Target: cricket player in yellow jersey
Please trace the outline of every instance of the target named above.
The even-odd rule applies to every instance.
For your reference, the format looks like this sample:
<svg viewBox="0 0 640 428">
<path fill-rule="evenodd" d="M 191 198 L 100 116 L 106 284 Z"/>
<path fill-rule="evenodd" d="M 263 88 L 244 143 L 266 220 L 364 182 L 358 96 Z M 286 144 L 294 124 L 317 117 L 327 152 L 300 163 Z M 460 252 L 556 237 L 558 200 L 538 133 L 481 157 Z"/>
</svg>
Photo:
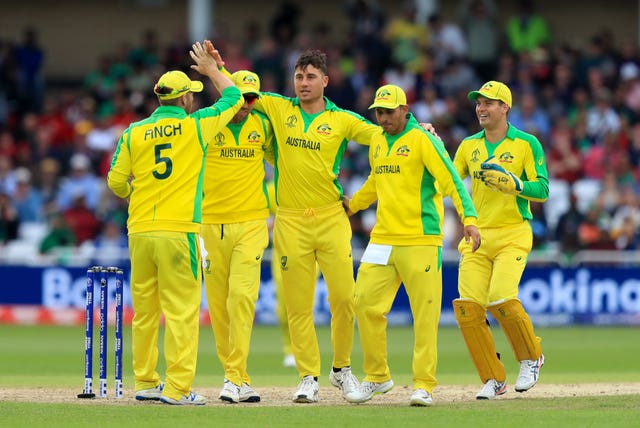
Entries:
<svg viewBox="0 0 640 428">
<path fill-rule="evenodd" d="M 279 258 L 293 353 L 301 380 L 292 400 L 298 403 L 318 402 L 320 366 L 320 354 L 313 316 L 313 308 L 318 265 L 326 281 L 331 314 L 331 344 L 333 352 L 332 368 L 329 378 L 331 384 L 340 389 L 344 395 L 357 387 L 358 381 L 352 373 L 350 359 L 354 334 L 354 282 L 350 224 L 341 202 L 343 190 L 337 178 L 342 158 L 350 139 L 365 146 L 380 128 L 357 114 L 340 108 L 324 96 L 324 89 L 328 84 L 326 55 L 318 50 L 307 50 L 300 54 L 294 67 L 294 88 L 296 97 L 291 98 L 263 91 L 254 108 L 268 115 L 274 130 L 276 201 L 277 209 L 274 230 L 274 249 Z M 425 124 L 428 129 L 433 129 L 432 125 Z"/>
<path fill-rule="evenodd" d="M 476 102 L 476 114 L 483 130 L 464 139 L 461 143 L 454 158 L 454 164 L 461 177 L 471 177 L 472 197 L 478 213 L 478 226 L 483 238 L 483 245 L 475 253 L 464 240 L 459 243 L 460 257 L 458 285 L 460 298 L 453 301 L 455 316 L 474 364 L 484 385 L 476 399 L 492 399 L 506 392 L 506 374 L 495 348 L 495 344 L 486 317 L 487 309 L 501 326 L 520 365 L 520 369 L 515 386 L 516 391 L 523 392 L 533 387 L 538 379 L 539 371 L 544 362 L 539 339 L 535 334 L 532 323 L 518 298 L 518 286 L 532 246 L 532 233 L 529 221 L 532 217 L 528 201 L 545 201 L 548 196 L 548 176 L 543 148 L 537 138 L 514 127 L 506 119 L 512 104 L 512 97 L 509 88 L 501 82 L 489 81 L 478 90 L 470 92 L 468 98 Z"/>
<path fill-rule="evenodd" d="M 330 382 L 345 394 L 357 386 L 358 382 L 351 372 L 351 355 L 354 333 L 353 295 L 354 291 L 354 276 L 351 252 L 351 227 L 341 203 L 342 188 L 337 179 L 341 160 L 350 140 L 367 145 L 378 127 L 355 113 L 341 109 L 324 96 L 324 89 L 328 83 L 326 55 L 318 50 L 307 50 L 299 56 L 294 69 L 295 99 L 264 91 L 254 107 L 269 117 L 275 132 L 275 173 L 277 210 L 274 228 L 274 247 L 279 259 L 293 351 L 301 381 L 292 399 L 296 403 L 318 402 L 320 366 L 320 355 L 313 317 L 317 262 L 326 281 L 331 314 L 331 343 L 333 354 Z"/>
<path fill-rule="evenodd" d="M 192 68 L 210 79 L 223 96 L 213 105 L 191 113 L 195 93 L 203 90 L 203 82 L 193 81 L 181 71 L 169 71 L 161 76 L 154 88 L 160 105 L 148 118 L 130 125 L 119 138 L 107 179 L 108 185 L 117 196 L 129 199 L 128 233 L 131 262 L 131 290 L 134 313 L 132 328 L 133 367 L 137 400 L 158 400 L 168 404 L 201 405 L 206 403 L 206 398 L 191 391 L 197 360 L 200 304 L 202 291 L 201 258 L 199 246 L 205 156 L 209 142 L 219 133 L 242 106 L 240 91 L 217 68 L 215 60 L 199 42 L 193 45 L 190 54 L 195 62 Z M 164 384 L 157 371 L 158 353 L 158 334 L 161 316 L 165 318 L 164 351 L 166 374 Z"/>
<path fill-rule="evenodd" d="M 413 390 L 410 400 L 411 406 L 428 406 L 432 404 L 432 392 L 437 383 L 435 375 L 437 362 L 437 331 L 441 309 L 442 285 L 442 252 L 444 208 L 443 194 L 450 197 L 464 225 L 464 240 L 473 251 L 480 246 L 480 235 L 476 226 L 476 211 L 462 180 L 456 171 L 441 141 L 424 130 L 409 111 L 404 91 L 396 85 L 385 85 L 377 90 L 374 102 L 369 108 L 375 110 L 377 121 L 384 131 L 375 135 L 369 148 L 370 175 L 351 200 L 344 198 L 345 206 L 350 214 L 365 209 L 377 200 L 376 223 L 371 232 L 370 241 L 362 257 L 356 280 L 355 310 L 364 358 L 365 378 L 358 388 L 345 396 L 346 400 L 355 404 L 367 401 L 377 394 L 388 392 L 394 386 L 387 360 L 386 315 L 390 310 L 400 285 L 404 283 L 414 319 Z"/>
<path fill-rule="evenodd" d="M 222 364 L 225 375 L 224 384 L 219 396 L 221 400 L 231 403 L 260 401 L 260 396 L 251 386 L 251 381 L 247 371 L 247 361 L 260 283 L 262 258 L 269 241 L 267 219 L 269 215 L 269 205 L 265 181 L 265 157 L 273 163 L 273 134 L 271 126 L 265 115 L 251 110 L 260 95 L 260 82 L 257 75 L 249 71 L 240 70 L 231 75 L 231 79 L 242 93 L 244 104 L 225 128 L 221 129 L 210 142 L 207 153 L 204 186 L 202 238 L 208 255 L 205 260 L 204 277 L 206 293 L 218 356 Z"/>
</svg>

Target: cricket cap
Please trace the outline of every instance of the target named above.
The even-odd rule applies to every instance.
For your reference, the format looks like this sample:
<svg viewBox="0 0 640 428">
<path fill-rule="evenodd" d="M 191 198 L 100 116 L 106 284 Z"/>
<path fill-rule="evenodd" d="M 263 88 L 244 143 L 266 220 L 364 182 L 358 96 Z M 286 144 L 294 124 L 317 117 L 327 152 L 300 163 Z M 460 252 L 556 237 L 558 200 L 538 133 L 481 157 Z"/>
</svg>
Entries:
<svg viewBox="0 0 640 428">
<path fill-rule="evenodd" d="M 232 74 L 231 77 L 232 82 L 236 85 L 242 94 L 255 94 L 256 96 L 260 96 L 260 80 L 257 74 L 250 71 L 244 70 L 240 70 Z"/>
<path fill-rule="evenodd" d="M 395 85 L 384 85 L 377 90 L 375 96 L 374 103 L 370 105 L 368 109 L 378 108 L 393 109 L 403 105 L 407 105 L 407 100 L 405 92 L 399 87 Z"/>
<path fill-rule="evenodd" d="M 161 76 L 154 88 L 154 93 L 162 100 L 168 100 L 178 98 L 188 92 L 201 92 L 204 86 L 202 82 L 198 81 L 193 81 L 184 73 L 180 71 L 169 71 Z"/>
<path fill-rule="evenodd" d="M 468 99 L 472 100 L 476 100 L 478 96 L 482 96 L 489 99 L 502 101 L 503 102 L 510 107 L 512 106 L 512 97 L 510 89 L 503 83 L 496 81 L 489 81 L 482 85 L 480 89 L 476 91 L 472 91 L 468 93 Z"/>
</svg>

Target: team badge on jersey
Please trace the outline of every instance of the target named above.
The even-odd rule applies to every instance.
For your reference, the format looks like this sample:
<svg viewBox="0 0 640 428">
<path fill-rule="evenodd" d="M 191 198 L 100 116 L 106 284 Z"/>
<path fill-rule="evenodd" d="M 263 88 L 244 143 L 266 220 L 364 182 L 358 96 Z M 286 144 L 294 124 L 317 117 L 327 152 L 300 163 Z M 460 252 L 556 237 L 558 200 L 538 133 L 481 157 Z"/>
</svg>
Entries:
<svg viewBox="0 0 640 428">
<path fill-rule="evenodd" d="M 223 133 L 219 132 L 214 138 L 216 147 L 217 146 L 221 146 L 225 145 L 225 137 Z"/>
<path fill-rule="evenodd" d="M 332 130 L 332 128 L 327 124 L 326 123 L 319 125 L 316 129 L 317 133 L 324 135 L 330 135 Z"/>
<path fill-rule="evenodd" d="M 281 270 L 284 271 L 288 271 L 287 262 L 287 256 L 282 256 L 280 260 Z"/>
<path fill-rule="evenodd" d="M 514 156 L 509 152 L 505 152 L 499 156 L 499 162 L 504 163 L 512 163 Z"/>
<path fill-rule="evenodd" d="M 288 117 L 285 124 L 288 128 L 293 128 L 296 126 L 297 122 L 297 117 L 294 115 L 292 115 Z"/>
<path fill-rule="evenodd" d="M 251 131 L 248 136 L 247 138 L 247 142 L 250 143 L 260 143 L 260 141 L 261 135 L 256 131 Z"/>
<path fill-rule="evenodd" d="M 399 156 L 406 157 L 409 155 L 410 149 L 405 145 L 403 145 L 396 150 L 396 155 Z"/>
</svg>

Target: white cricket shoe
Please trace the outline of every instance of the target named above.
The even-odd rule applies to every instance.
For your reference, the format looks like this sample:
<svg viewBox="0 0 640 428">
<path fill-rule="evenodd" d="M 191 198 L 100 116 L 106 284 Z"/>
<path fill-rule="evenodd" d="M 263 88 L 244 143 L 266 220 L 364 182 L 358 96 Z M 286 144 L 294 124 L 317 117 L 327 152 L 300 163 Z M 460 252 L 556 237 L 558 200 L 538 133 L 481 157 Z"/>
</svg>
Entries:
<svg viewBox="0 0 640 428">
<path fill-rule="evenodd" d="M 541 356 L 536 360 L 524 360 L 520 362 L 520 370 L 516 381 L 515 390 L 518 392 L 524 392 L 532 388 L 537 383 L 539 376 L 540 368 L 544 365 L 545 359 L 542 353 Z"/>
<path fill-rule="evenodd" d="M 410 406 L 420 406 L 422 407 L 431 406 L 433 402 L 431 394 L 423 389 L 416 389 L 411 396 L 410 401 Z"/>
<path fill-rule="evenodd" d="M 140 401 L 155 400 L 160 400 L 162 393 L 164 385 L 165 384 L 161 383 L 152 388 L 136 391 L 135 395 L 135 399 Z"/>
<path fill-rule="evenodd" d="M 383 382 L 370 382 L 366 381 L 361 383 L 355 390 L 345 395 L 344 397 L 348 402 L 355 403 L 362 403 L 370 400 L 373 396 L 385 393 L 391 390 L 394 386 L 394 381 L 390 379 Z"/>
<path fill-rule="evenodd" d="M 238 403 L 240 400 L 240 395 L 241 387 L 233 383 L 225 378 L 223 387 L 219 394 L 219 399 L 226 402 L 231 403 Z"/>
<path fill-rule="evenodd" d="M 359 385 L 358 379 L 353 375 L 350 367 L 344 367 L 340 369 L 340 371 L 336 372 L 332 370 L 329 376 L 330 383 L 334 386 L 342 390 L 343 397 L 357 389 Z"/>
<path fill-rule="evenodd" d="M 178 400 L 162 395 L 159 400 L 163 403 L 173 405 L 204 405 L 207 401 L 205 397 L 199 394 L 193 393 L 195 392 L 191 392 L 187 395 L 182 397 Z"/>
<path fill-rule="evenodd" d="M 240 386 L 239 397 L 239 402 L 246 402 L 251 403 L 260 402 L 261 399 L 259 394 L 248 384 L 245 382 Z"/>
<path fill-rule="evenodd" d="M 297 403 L 311 403 L 318 402 L 319 383 L 312 376 L 308 375 L 303 378 L 298 386 L 298 390 L 294 393 L 293 397 L 293 401 Z"/>
<path fill-rule="evenodd" d="M 500 395 L 506 394 L 507 388 L 506 381 L 502 382 L 499 382 L 494 379 L 489 379 L 484 385 L 480 391 L 476 394 L 476 399 L 481 400 L 488 400 L 493 399 Z"/>
</svg>

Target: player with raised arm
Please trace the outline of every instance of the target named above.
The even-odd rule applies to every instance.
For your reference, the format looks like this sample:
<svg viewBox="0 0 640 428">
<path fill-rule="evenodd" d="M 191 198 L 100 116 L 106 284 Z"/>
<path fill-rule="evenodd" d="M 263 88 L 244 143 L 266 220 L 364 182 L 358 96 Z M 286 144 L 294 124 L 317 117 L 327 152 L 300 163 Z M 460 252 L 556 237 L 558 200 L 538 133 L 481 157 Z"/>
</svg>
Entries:
<svg viewBox="0 0 640 428">
<path fill-rule="evenodd" d="M 217 353 L 224 370 L 224 383 L 218 399 L 231 403 L 260 401 L 260 395 L 252 388 L 247 366 L 256 303 L 260 286 L 262 258 L 269 241 L 267 219 L 269 215 L 269 203 L 266 188 L 264 159 L 273 162 L 273 134 L 270 122 L 263 114 L 253 111 L 253 107 L 260 94 L 260 81 L 257 75 L 247 70 L 241 70 L 231 74 L 231 79 L 240 90 L 244 102 L 242 108 L 221 131 L 214 136 L 207 152 L 204 186 L 202 237 L 207 254 L 204 266 L 204 280 Z"/>
<path fill-rule="evenodd" d="M 131 292 L 134 314 L 132 325 L 132 350 L 136 400 L 159 400 L 165 403 L 180 405 L 204 405 L 207 399 L 191 390 L 197 363 L 200 306 L 202 290 L 201 261 L 199 242 L 205 155 L 209 143 L 225 126 L 242 106 L 240 92 L 230 80 L 219 71 L 216 64 L 221 59 L 212 57 L 198 41 L 192 47 L 190 54 L 195 63 L 192 68 L 211 80 L 222 96 L 214 105 L 192 112 L 194 93 L 204 90 L 202 82 L 192 80 L 182 71 L 169 71 L 161 76 L 154 88 L 160 105 L 148 118 L 131 124 L 119 138 L 107 179 L 108 186 L 118 197 L 130 199 L 128 221 L 129 247 L 131 262 Z M 161 315 L 165 318 L 164 355 L 167 369 L 164 383 L 157 371 L 158 355 L 158 337 Z"/>
</svg>

